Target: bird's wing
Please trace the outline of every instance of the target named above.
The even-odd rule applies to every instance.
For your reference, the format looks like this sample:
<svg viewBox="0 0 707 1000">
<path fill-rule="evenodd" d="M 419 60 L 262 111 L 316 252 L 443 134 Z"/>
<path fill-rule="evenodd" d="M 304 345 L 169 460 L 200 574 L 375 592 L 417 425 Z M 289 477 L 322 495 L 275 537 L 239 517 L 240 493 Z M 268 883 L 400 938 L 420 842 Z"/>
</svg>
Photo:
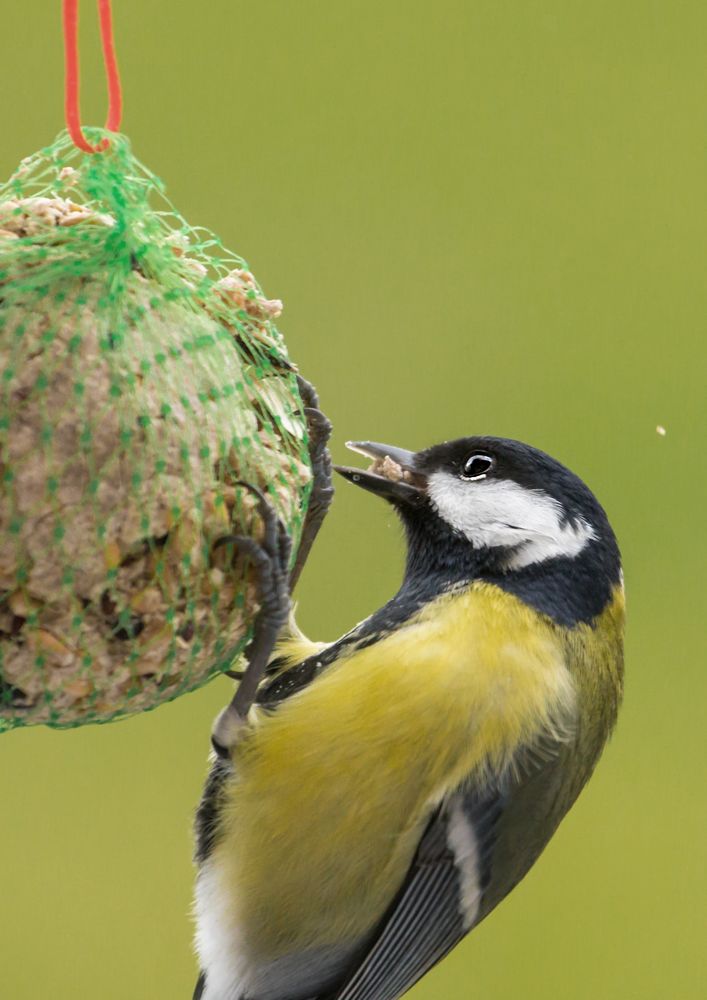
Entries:
<svg viewBox="0 0 707 1000">
<path fill-rule="evenodd" d="M 290 625 L 290 630 L 276 648 L 275 656 L 268 669 L 269 679 L 264 682 L 259 691 L 257 701 L 270 709 L 305 688 L 332 664 L 339 662 L 344 657 L 384 639 L 408 620 L 433 596 L 429 591 L 412 587 L 403 590 L 381 608 L 333 643 L 309 643 L 309 648 L 291 641 L 290 636 L 298 640 L 303 638 L 295 626 Z"/>
<path fill-rule="evenodd" d="M 326 1000 L 394 1000 L 404 994 L 428 971 L 444 957 L 474 925 L 485 887 L 490 877 L 490 861 L 495 839 L 496 825 L 503 809 L 503 796 L 500 792 L 483 797 L 476 794 L 462 791 L 453 796 L 435 815 L 425 832 L 406 880 L 383 920 L 367 952 L 339 989 Z"/>
</svg>

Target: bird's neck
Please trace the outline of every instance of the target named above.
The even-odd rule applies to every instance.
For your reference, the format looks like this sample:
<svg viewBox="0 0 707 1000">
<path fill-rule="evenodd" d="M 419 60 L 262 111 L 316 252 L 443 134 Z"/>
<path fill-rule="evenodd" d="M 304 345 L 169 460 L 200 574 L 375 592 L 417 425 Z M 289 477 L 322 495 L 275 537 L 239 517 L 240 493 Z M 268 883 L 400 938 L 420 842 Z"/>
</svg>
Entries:
<svg viewBox="0 0 707 1000">
<path fill-rule="evenodd" d="M 507 569 L 507 559 L 502 550 L 475 549 L 472 545 L 460 544 L 460 539 L 444 523 L 421 520 L 405 520 L 408 548 L 405 576 L 400 590 L 394 601 L 411 606 L 427 601 L 458 586 L 477 581 L 488 582 L 517 597 L 567 628 L 582 622 L 591 623 L 608 604 L 620 579 L 620 559 L 613 535 L 593 541 L 575 556 L 551 558 L 513 570 Z"/>
<path fill-rule="evenodd" d="M 410 588 L 417 589 L 423 584 L 432 591 L 436 586 L 441 591 L 460 583 L 471 582 L 489 573 L 500 572 L 502 568 L 498 554 L 489 549 L 478 549 L 469 544 L 461 544 L 458 536 L 443 521 L 412 517 L 403 519 L 408 541 L 405 574 L 402 589 Z"/>
</svg>

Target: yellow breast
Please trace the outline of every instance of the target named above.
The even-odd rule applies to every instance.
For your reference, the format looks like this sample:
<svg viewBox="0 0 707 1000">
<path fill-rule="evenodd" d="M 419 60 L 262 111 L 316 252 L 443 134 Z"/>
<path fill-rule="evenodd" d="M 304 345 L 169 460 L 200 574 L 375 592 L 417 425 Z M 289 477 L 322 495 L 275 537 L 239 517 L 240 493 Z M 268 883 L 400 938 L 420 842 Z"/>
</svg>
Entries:
<svg viewBox="0 0 707 1000">
<path fill-rule="evenodd" d="M 365 933 L 391 900 L 409 865 L 430 809 L 467 776 L 483 771 L 499 773 L 512 764 L 517 752 L 550 732 L 560 736 L 572 727 L 576 691 L 565 660 L 566 645 L 554 626 L 513 597 L 490 585 L 476 584 L 463 592 L 436 599 L 403 627 L 373 645 L 344 655 L 311 685 L 281 704 L 272 715 L 262 714 L 252 735 L 236 749 L 236 780 L 230 785 L 221 839 L 210 862 L 228 888 L 228 917 L 254 952 L 274 956 L 314 941 L 324 945 Z"/>
</svg>

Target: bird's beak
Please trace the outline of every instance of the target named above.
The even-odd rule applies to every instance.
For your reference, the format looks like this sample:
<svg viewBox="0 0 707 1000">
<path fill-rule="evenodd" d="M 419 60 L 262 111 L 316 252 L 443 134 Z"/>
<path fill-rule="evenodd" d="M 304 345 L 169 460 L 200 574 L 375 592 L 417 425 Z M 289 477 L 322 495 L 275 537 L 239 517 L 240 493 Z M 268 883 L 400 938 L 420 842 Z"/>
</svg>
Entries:
<svg viewBox="0 0 707 1000">
<path fill-rule="evenodd" d="M 409 506 L 414 506 L 423 502 L 425 496 L 426 478 L 416 470 L 416 454 L 390 445 L 364 441 L 366 442 L 347 442 L 348 448 L 373 460 L 373 466 L 368 470 L 342 466 L 334 466 L 335 470 L 350 482 L 393 503 Z"/>
</svg>

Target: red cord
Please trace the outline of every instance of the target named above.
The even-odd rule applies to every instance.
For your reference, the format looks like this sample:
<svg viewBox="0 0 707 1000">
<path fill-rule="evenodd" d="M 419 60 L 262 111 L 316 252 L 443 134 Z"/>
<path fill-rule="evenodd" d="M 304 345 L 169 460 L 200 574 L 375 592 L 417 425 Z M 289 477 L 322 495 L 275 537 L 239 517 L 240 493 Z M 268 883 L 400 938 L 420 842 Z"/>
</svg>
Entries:
<svg viewBox="0 0 707 1000">
<path fill-rule="evenodd" d="M 104 138 L 97 146 L 93 146 L 85 139 L 80 122 L 79 95 L 78 16 L 78 0 L 63 0 L 64 41 L 65 45 L 65 117 L 68 130 L 75 145 L 86 152 L 93 153 L 104 151 L 110 143 Z M 98 6 L 104 58 L 108 85 L 109 105 L 105 128 L 110 131 L 118 131 L 122 113 L 122 96 L 120 79 L 114 44 L 110 0 L 98 0 Z"/>
</svg>

